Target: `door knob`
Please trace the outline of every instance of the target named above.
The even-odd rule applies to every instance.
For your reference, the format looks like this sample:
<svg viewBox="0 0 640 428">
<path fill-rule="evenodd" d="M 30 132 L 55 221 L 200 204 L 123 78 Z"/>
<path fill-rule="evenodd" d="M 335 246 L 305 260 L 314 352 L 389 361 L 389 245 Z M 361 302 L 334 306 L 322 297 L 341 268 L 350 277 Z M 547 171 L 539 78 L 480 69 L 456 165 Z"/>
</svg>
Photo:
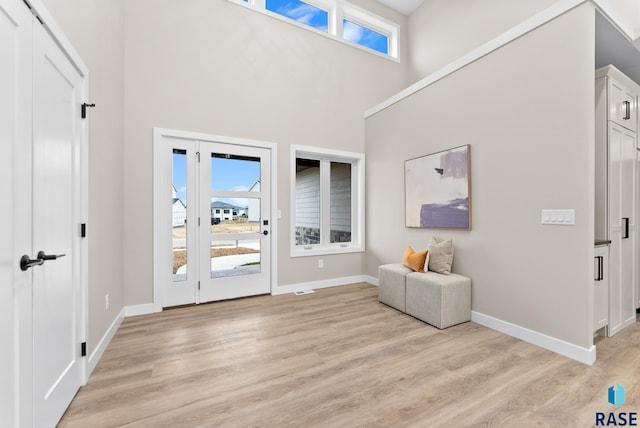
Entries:
<svg viewBox="0 0 640 428">
<path fill-rule="evenodd" d="M 270 231 L 267 230 L 263 231 L 263 235 L 265 235 L 265 236 L 269 234 L 269 232 Z"/>
<path fill-rule="evenodd" d="M 43 252 L 45 251 L 39 251 L 36 259 L 32 259 L 27 255 L 23 255 L 20 260 L 20 267 L 22 271 L 25 271 L 32 267 L 42 265 L 45 261 L 50 260 L 55 260 L 65 256 L 65 254 L 55 255 L 48 255 Z"/>
<path fill-rule="evenodd" d="M 55 260 L 59 258 L 63 257 L 67 254 L 53 255 L 48 255 L 43 252 L 45 251 L 39 251 L 37 255 L 37 258 L 42 260 L 43 262 L 49 260 Z"/>
<path fill-rule="evenodd" d="M 34 259 L 30 259 L 29 255 L 23 255 L 20 260 L 20 267 L 22 271 L 25 271 L 34 266 L 42 265 L 44 262 L 44 260 L 40 258 Z"/>
</svg>

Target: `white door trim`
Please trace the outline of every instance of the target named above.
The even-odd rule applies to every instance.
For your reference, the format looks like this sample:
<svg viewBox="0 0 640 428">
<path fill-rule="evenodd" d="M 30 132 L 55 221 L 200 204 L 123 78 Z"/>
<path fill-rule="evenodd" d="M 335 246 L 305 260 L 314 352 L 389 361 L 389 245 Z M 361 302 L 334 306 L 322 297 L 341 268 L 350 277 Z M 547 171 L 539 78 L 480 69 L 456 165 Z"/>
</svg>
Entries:
<svg viewBox="0 0 640 428">
<path fill-rule="evenodd" d="M 277 143 L 224 136 L 199 133 L 188 131 L 153 127 L 153 153 L 154 165 L 153 169 L 154 175 L 153 183 L 154 207 L 153 221 L 154 227 L 154 260 L 159 260 L 161 256 L 161 249 L 171 244 L 165 241 L 170 238 L 165 237 L 164 230 L 160 226 L 161 221 L 156 221 L 162 209 L 160 204 L 161 196 L 166 191 L 165 187 L 155 179 L 162 174 L 163 168 L 161 157 L 162 142 L 163 138 L 169 138 L 208 142 L 232 144 L 249 147 L 265 148 L 271 151 L 270 161 L 271 179 L 271 210 L 270 214 L 271 222 L 271 264 L 270 268 L 271 272 L 270 282 L 272 295 L 277 288 L 277 239 L 278 235 L 277 198 Z M 153 305 L 156 312 L 161 312 L 163 307 L 162 277 L 164 276 L 158 263 L 154 263 Z"/>
</svg>

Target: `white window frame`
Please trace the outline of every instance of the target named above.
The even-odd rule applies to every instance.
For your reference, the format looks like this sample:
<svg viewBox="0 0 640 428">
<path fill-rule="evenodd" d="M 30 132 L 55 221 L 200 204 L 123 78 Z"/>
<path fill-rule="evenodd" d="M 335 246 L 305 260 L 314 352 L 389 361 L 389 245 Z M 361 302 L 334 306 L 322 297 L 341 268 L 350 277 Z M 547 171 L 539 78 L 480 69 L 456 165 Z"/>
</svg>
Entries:
<svg viewBox="0 0 640 428">
<path fill-rule="evenodd" d="M 291 224 L 290 257 L 298 257 L 364 252 L 365 248 L 365 154 L 297 145 L 291 145 L 291 181 L 290 194 Z M 321 240 L 320 244 L 296 245 L 296 167 L 298 158 L 317 160 L 321 161 L 320 184 L 320 220 Z M 351 163 L 352 167 L 351 174 L 351 195 L 352 201 L 351 242 L 344 242 L 330 243 L 330 174 L 326 172 L 326 166 L 323 173 L 322 164 L 331 162 Z"/>
<path fill-rule="evenodd" d="M 266 0 L 226 0 L 228 1 L 298 27 L 344 43 L 348 45 L 396 62 L 400 62 L 400 25 L 343 0 L 299 0 L 328 12 L 328 28 L 326 32 L 272 11 L 266 9 Z M 345 19 L 379 33 L 388 37 L 388 55 L 374 49 L 345 39 L 343 33 L 343 23 Z"/>
<path fill-rule="evenodd" d="M 344 25 L 342 19 L 345 19 L 349 21 L 385 36 L 388 38 L 388 55 L 393 58 L 398 58 L 399 52 L 399 25 L 371 13 L 361 8 L 345 2 L 342 9 L 343 13 L 340 26 Z M 369 49 L 371 49 L 345 39 L 345 43 L 353 44 Z"/>
</svg>

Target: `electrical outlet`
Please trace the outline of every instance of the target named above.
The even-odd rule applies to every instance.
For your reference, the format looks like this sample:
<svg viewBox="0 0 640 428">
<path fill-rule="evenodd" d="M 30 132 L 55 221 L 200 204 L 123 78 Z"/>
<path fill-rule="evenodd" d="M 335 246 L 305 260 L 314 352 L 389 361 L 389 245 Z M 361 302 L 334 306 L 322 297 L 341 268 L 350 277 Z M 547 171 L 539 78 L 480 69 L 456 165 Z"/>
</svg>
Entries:
<svg viewBox="0 0 640 428">
<path fill-rule="evenodd" d="M 319 259 L 318 262 L 318 268 L 322 268 L 324 267 L 324 263 L 323 259 Z"/>
<path fill-rule="evenodd" d="M 108 310 L 109 308 L 109 294 L 106 294 L 105 297 L 105 310 Z"/>
</svg>

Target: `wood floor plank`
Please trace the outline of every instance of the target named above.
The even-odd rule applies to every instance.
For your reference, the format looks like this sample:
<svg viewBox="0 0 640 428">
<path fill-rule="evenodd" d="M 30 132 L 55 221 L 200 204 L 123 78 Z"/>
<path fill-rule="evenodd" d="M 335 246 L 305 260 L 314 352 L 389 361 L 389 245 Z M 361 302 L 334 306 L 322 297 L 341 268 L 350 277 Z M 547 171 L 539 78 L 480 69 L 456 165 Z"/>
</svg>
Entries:
<svg viewBox="0 0 640 428">
<path fill-rule="evenodd" d="M 607 387 L 619 382 L 627 388 L 627 399 L 620 411 L 638 411 L 640 400 L 640 327 L 636 323 L 613 337 L 597 341 L 598 361 L 590 367 L 470 322 L 440 330 L 377 302 L 377 288 L 363 283 L 322 290 L 307 295 L 262 296 L 166 310 L 162 313 L 125 319 L 85 387 L 80 390 L 58 426 L 63 427 L 424 427 L 464 427 L 593 426 L 596 411 L 612 411 L 606 397 Z"/>
</svg>

